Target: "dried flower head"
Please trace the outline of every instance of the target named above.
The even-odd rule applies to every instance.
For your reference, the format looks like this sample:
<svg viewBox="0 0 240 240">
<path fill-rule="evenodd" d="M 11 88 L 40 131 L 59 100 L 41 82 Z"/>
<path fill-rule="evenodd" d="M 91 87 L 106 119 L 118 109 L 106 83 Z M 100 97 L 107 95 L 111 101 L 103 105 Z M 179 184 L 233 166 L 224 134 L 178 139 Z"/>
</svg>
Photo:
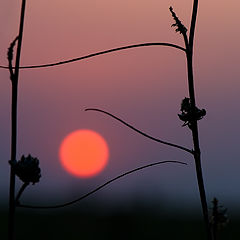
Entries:
<svg viewBox="0 0 240 240">
<path fill-rule="evenodd" d="M 41 170 L 39 167 L 39 161 L 38 159 L 33 157 L 30 154 L 26 157 L 23 155 L 19 161 L 14 162 L 10 162 L 10 163 L 12 166 L 16 175 L 25 183 L 30 183 L 35 184 L 37 181 L 38 183 L 41 176 Z"/>
<path fill-rule="evenodd" d="M 14 46 L 15 46 L 17 39 L 18 41 L 18 36 L 17 36 L 10 45 L 8 49 L 8 53 L 7 54 L 9 66 L 10 78 L 13 82 L 14 79 L 14 74 L 12 65 L 13 55 Z"/>
<path fill-rule="evenodd" d="M 13 59 L 13 50 L 17 40 L 18 40 L 18 35 L 11 43 L 8 49 L 8 54 L 7 54 L 9 62 L 10 61 L 14 60 Z"/>
<path fill-rule="evenodd" d="M 176 15 L 176 13 L 174 12 L 172 7 L 169 8 L 169 9 L 172 14 L 173 19 L 175 20 L 175 24 L 172 24 L 172 27 L 176 27 L 176 31 L 175 29 L 176 32 L 181 32 L 179 33 L 184 35 L 185 33 L 186 35 L 187 29 L 182 23 Z"/>
<path fill-rule="evenodd" d="M 204 109 L 200 109 L 196 107 L 195 106 L 194 111 L 192 111 L 192 107 L 190 98 L 185 98 L 182 100 L 181 107 L 181 114 L 178 114 L 179 119 L 183 121 L 185 121 L 184 122 L 183 126 L 187 126 L 191 129 L 192 129 L 192 125 L 193 121 L 197 121 L 203 118 L 206 114 L 206 110 Z"/>
</svg>

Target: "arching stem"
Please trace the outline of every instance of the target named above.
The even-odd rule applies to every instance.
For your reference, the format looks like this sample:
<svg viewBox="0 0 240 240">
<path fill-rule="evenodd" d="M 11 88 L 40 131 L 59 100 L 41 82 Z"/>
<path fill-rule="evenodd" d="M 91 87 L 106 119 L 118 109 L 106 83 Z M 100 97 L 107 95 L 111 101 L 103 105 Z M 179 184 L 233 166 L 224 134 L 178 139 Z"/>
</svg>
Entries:
<svg viewBox="0 0 240 240">
<path fill-rule="evenodd" d="M 165 141 L 159 139 L 151 136 L 143 132 L 129 124 L 118 117 L 106 111 L 100 109 L 94 108 L 88 108 L 84 110 L 87 111 L 95 111 L 103 113 L 113 118 L 122 123 L 129 128 L 142 135 L 145 137 L 150 139 L 156 142 L 173 147 L 179 149 L 180 149 L 191 154 L 193 154 L 195 153 L 191 150 L 185 147 L 175 144 Z"/>
<path fill-rule="evenodd" d="M 111 179 L 105 183 L 101 185 L 95 189 L 72 201 L 61 204 L 49 206 L 37 206 L 22 204 L 18 203 L 18 207 L 36 209 L 51 209 L 62 208 L 76 203 L 88 197 L 106 186 L 114 182 L 119 179 L 138 171 L 151 167 L 162 164 L 169 163 L 174 163 L 183 165 L 187 165 L 186 163 L 178 161 L 166 160 L 168 161 L 161 161 L 153 163 L 148 164 L 131 170 L 126 172 Z"/>
<path fill-rule="evenodd" d="M 185 52 L 185 49 L 182 47 L 175 44 L 160 42 L 147 42 L 149 43 L 144 43 L 129 45 L 121 47 L 114 48 L 98 52 L 75 58 L 58 62 L 52 63 L 48 63 L 40 65 L 33 65 L 25 66 L 21 66 L 20 69 L 27 69 L 44 68 L 53 67 L 66 64 L 75 62 L 90 58 L 97 56 L 108 54 L 113 52 L 117 52 L 129 49 L 146 47 L 161 46 L 169 47 L 177 49 L 182 51 Z M 0 68 L 5 69 L 9 69 L 7 68 L 9 67 L 0 65 Z"/>
</svg>

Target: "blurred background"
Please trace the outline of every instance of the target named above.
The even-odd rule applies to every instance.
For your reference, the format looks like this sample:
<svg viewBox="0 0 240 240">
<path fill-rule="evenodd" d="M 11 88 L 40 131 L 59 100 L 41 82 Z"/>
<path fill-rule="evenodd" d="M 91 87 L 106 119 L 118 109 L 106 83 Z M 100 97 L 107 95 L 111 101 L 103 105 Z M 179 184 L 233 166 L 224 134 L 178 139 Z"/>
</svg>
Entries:
<svg viewBox="0 0 240 240">
<path fill-rule="evenodd" d="M 161 165 L 138 172 L 117 181 L 83 201 L 63 211 L 55 210 L 50 212 L 19 209 L 17 216 L 19 239 L 27 232 L 32 231 L 35 239 L 57 233 L 70 238 L 76 236 L 93 239 L 92 233 L 101 238 L 107 230 L 110 239 L 121 237 L 129 233 L 133 239 L 155 239 L 162 234 L 170 239 L 180 238 L 187 239 L 194 232 L 194 239 L 202 239 L 204 232 L 194 164 L 192 157 L 182 151 L 159 144 L 141 136 L 107 116 L 94 112 L 83 112 L 86 107 L 96 107 L 110 112 L 154 137 L 192 148 L 191 134 L 178 118 L 181 100 L 188 95 L 185 58 L 184 53 L 175 49 L 157 46 L 128 50 L 96 57 L 86 60 L 52 68 L 21 70 L 19 82 L 18 129 L 18 157 L 29 154 L 40 159 L 42 174 L 40 183 L 29 187 L 22 196 L 22 202 L 28 204 L 56 204 L 77 198 L 121 173 L 149 163 L 164 160 L 178 160 L 188 163 L 187 166 L 172 164 Z M 213 197 L 217 197 L 222 205 L 228 208 L 228 214 L 231 220 L 228 228 L 224 234 L 240 234 L 236 227 L 239 222 L 239 149 L 238 142 L 240 129 L 239 96 L 240 83 L 239 48 L 240 33 L 237 28 L 240 4 L 237 0 L 221 1 L 200 1 L 196 33 L 194 62 L 197 106 L 207 110 L 207 116 L 199 122 L 200 140 L 202 152 L 202 162 L 208 202 L 210 208 Z M 173 1 L 167 0 L 150 0 L 146 1 L 128 0 L 117 1 L 105 0 L 67 0 L 41 1 L 27 1 L 22 53 L 21 65 L 35 65 L 65 60 L 112 48 L 133 44 L 148 42 L 168 42 L 183 45 L 182 37 L 171 26 L 174 22 L 168 9 L 171 5 L 187 29 L 190 23 L 192 4 L 192 0 Z M 109 163 L 102 173 L 92 178 L 77 178 L 64 171 L 59 160 L 59 146 L 66 135 L 77 129 L 91 129 L 101 134 L 108 143 L 110 152 Z M 11 86 L 8 70 L 0 69 L 1 86 L 0 91 L 0 175 L 1 231 L 5 232 L 9 182 L 10 136 L 10 126 Z M 7 65 L 6 53 L 10 43 L 17 36 L 21 1 L 0 1 L 0 65 Z M 226 235 L 230 240 L 235 235 Z M 17 190 L 21 183 L 17 181 Z"/>
</svg>

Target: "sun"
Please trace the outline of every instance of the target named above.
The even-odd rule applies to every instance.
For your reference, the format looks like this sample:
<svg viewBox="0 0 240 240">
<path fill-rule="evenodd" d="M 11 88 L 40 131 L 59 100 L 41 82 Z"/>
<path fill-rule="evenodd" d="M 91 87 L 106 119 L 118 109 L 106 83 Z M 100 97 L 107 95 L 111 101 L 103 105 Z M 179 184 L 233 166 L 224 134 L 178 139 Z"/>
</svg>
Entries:
<svg viewBox="0 0 240 240">
<path fill-rule="evenodd" d="M 86 129 L 77 130 L 72 132 L 65 137 L 62 142 L 59 149 L 59 155 L 61 163 L 64 169 L 71 174 L 77 177 L 88 178 L 96 175 L 102 171 L 106 165 L 108 161 L 109 155 L 109 151 L 108 146 L 105 140 L 101 135 L 94 131 Z"/>
</svg>

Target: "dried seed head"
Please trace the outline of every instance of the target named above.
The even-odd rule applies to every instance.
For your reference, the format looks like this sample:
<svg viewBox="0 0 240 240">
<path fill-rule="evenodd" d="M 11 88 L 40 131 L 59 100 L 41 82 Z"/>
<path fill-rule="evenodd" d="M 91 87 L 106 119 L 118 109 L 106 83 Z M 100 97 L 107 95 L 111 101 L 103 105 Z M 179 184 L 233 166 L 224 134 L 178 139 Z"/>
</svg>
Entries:
<svg viewBox="0 0 240 240">
<path fill-rule="evenodd" d="M 37 158 L 33 158 L 30 154 L 26 157 L 23 155 L 20 160 L 14 163 L 10 162 L 10 163 L 12 166 L 16 175 L 25 183 L 30 183 L 35 184 L 37 181 L 38 183 L 41 176 L 41 170 L 39 167 L 39 161 Z"/>
<path fill-rule="evenodd" d="M 187 29 L 182 23 L 176 15 L 176 13 L 174 12 L 172 7 L 169 8 L 169 9 L 172 14 L 173 19 L 175 20 L 175 24 L 170 25 L 173 27 L 176 27 L 176 31 L 175 29 L 176 32 L 181 32 L 179 33 L 184 35 L 185 33 L 186 35 Z"/>
<path fill-rule="evenodd" d="M 14 46 L 15 46 L 17 39 L 18 41 L 18 36 L 17 36 L 10 45 L 8 49 L 7 57 L 8 59 L 9 66 L 10 78 L 12 82 L 14 79 L 15 73 L 14 75 L 12 63 L 13 57 Z"/>
<path fill-rule="evenodd" d="M 8 60 L 8 61 L 12 61 L 13 59 L 13 50 L 17 40 L 18 40 L 18 35 L 11 43 L 8 49 L 8 54 L 7 52 Z"/>
<path fill-rule="evenodd" d="M 200 109 L 196 107 L 195 107 L 193 112 L 192 110 L 192 106 L 190 98 L 185 98 L 182 100 L 181 107 L 181 114 L 178 114 L 179 119 L 184 122 L 183 126 L 187 126 L 191 129 L 192 129 L 192 125 L 193 121 L 197 121 L 202 119 L 206 114 L 206 110 L 204 109 Z"/>
</svg>

